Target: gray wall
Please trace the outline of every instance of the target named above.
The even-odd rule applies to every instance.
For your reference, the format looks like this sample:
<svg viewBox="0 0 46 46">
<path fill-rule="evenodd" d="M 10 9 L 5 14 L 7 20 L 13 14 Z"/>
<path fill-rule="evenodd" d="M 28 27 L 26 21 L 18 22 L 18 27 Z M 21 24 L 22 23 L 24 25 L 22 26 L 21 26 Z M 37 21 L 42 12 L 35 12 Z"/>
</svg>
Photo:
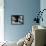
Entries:
<svg viewBox="0 0 46 46">
<path fill-rule="evenodd" d="M 42 18 L 43 16 L 43 23 L 41 20 L 40 25 L 41 25 L 46 27 L 46 10 L 43 12 Z M 44 9 L 46 9 L 46 4 L 46 0 L 41 0 L 40 3 L 40 7 L 41 11 Z"/>
<path fill-rule="evenodd" d="M 4 3 L 5 1 L 5 5 L 4 9 L 5 7 L 4 11 L 4 15 L 5 19 L 4 17 L 5 23 L 4 22 L 5 26 L 4 24 L 5 28 L 4 30 L 5 30 L 4 36 L 5 35 L 4 39 L 5 37 L 5 40 L 10 41 L 17 41 L 21 38 L 25 36 L 30 30 L 31 32 L 32 25 L 32 21 L 35 16 L 36 18 L 36 14 L 35 14 L 38 10 L 39 12 L 40 6 L 40 0 L 5 0 Z M 11 22 L 11 15 L 24 15 L 24 25 L 12 25 Z"/>
</svg>

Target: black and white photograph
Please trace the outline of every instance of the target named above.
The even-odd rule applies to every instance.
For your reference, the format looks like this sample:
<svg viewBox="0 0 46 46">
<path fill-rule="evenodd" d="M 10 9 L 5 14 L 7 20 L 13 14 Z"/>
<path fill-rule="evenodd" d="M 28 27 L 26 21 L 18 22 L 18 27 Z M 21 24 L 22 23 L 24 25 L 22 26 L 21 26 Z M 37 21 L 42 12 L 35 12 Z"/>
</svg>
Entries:
<svg viewBox="0 0 46 46">
<path fill-rule="evenodd" d="M 24 16 L 22 15 L 12 15 L 11 18 L 11 24 L 16 25 L 20 25 L 24 24 Z"/>
</svg>

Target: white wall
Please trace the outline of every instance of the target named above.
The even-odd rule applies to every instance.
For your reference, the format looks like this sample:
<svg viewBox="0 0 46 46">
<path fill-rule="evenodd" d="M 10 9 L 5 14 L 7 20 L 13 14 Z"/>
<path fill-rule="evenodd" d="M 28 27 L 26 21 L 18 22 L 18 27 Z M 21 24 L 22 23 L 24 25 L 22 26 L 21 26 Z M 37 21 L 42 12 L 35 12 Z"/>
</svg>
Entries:
<svg viewBox="0 0 46 46">
<path fill-rule="evenodd" d="M 4 41 L 4 0 L 0 0 L 0 40 L 1 42 Z"/>
</svg>

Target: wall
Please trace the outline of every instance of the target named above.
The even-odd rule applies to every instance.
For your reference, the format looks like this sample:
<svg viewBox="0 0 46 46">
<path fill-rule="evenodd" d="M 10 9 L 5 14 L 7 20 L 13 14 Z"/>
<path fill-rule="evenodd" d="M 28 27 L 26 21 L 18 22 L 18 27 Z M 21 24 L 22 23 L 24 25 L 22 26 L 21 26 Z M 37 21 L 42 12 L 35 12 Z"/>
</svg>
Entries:
<svg viewBox="0 0 46 46">
<path fill-rule="evenodd" d="M 43 23 L 41 20 L 40 25 L 41 25 L 46 27 L 46 10 L 43 12 L 42 18 L 43 16 Z M 46 4 L 46 0 L 41 0 L 40 3 L 40 7 L 41 11 L 44 9 L 46 9 Z"/>
<path fill-rule="evenodd" d="M 4 41 L 4 0 L 0 0 L 0 42 Z"/>
<path fill-rule="evenodd" d="M 4 3 L 5 7 L 4 8 L 4 18 L 5 22 L 4 20 L 5 24 L 4 22 L 5 26 L 4 24 L 5 29 L 4 33 L 5 37 L 5 40 L 10 41 L 17 41 L 21 38 L 25 36 L 30 30 L 31 32 L 32 25 L 32 21 L 34 17 L 36 17 L 35 11 L 36 12 L 38 12 L 40 8 L 40 0 L 5 0 Z M 12 25 L 11 22 L 11 15 L 19 15 L 17 14 L 22 15 L 24 15 L 24 25 Z"/>
</svg>

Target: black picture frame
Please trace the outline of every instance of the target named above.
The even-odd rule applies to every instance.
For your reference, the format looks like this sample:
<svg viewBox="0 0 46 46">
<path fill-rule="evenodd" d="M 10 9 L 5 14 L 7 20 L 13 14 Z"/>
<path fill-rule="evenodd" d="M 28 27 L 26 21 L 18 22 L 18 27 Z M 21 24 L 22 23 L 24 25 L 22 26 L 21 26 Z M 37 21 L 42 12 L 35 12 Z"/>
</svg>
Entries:
<svg viewBox="0 0 46 46">
<path fill-rule="evenodd" d="M 24 23 L 24 15 L 12 15 L 11 18 L 11 24 L 14 25 L 23 25 Z"/>
</svg>

